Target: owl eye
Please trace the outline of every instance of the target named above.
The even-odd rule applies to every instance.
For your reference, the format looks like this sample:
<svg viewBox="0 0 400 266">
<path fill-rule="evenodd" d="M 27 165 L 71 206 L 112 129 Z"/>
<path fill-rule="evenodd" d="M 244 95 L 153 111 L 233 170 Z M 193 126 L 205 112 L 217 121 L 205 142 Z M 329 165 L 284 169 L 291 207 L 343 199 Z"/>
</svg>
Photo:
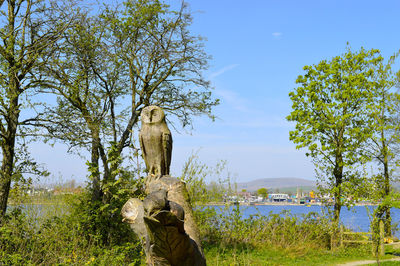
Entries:
<svg viewBox="0 0 400 266">
<path fill-rule="evenodd" d="M 150 112 L 146 110 L 143 114 L 142 116 L 143 120 L 147 122 L 148 120 L 149 122 L 149 118 Z"/>
</svg>

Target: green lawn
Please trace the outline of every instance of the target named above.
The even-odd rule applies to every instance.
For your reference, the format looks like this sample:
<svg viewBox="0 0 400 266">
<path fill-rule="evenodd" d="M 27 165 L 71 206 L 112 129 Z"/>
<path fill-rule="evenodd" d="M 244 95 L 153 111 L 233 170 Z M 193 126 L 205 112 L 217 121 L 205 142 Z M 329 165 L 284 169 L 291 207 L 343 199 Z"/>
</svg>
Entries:
<svg viewBox="0 0 400 266">
<path fill-rule="evenodd" d="M 302 250 L 297 251 L 293 250 L 286 250 L 263 247 L 253 248 L 249 247 L 231 248 L 213 247 L 204 247 L 207 260 L 207 264 L 215 266 L 222 265 L 277 265 L 302 265 L 306 266 L 313 265 L 335 265 L 352 261 L 367 260 L 373 260 L 374 258 L 371 254 L 371 248 L 368 246 L 356 247 L 348 247 L 343 249 L 339 249 L 335 251 L 325 251 L 316 249 Z M 400 262 L 387 262 L 387 264 L 380 264 L 383 265 L 400 265 Z M 393 254 L 387 254 L 381 259 L 394 258 Z"/>
</svg>

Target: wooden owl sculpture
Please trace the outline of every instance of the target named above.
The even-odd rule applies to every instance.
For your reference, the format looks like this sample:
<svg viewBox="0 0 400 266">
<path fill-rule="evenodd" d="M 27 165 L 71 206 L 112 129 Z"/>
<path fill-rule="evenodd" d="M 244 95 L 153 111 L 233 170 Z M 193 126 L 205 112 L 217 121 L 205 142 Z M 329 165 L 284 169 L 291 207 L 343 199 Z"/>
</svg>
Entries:
<svg viewBox="0 0 400 266">
<path fill-rule="evenodd" d="M 143 155 L 149 175 L 161 176 L 165 175 L 169 175 L 172 149 L 172 137 L 165 120 L 165 115 L 163 110 L 157 106 L 149 106 L 142 109 L 141 116 L 142 126 L 139 135 L 139 139 Z"/>
</svg>

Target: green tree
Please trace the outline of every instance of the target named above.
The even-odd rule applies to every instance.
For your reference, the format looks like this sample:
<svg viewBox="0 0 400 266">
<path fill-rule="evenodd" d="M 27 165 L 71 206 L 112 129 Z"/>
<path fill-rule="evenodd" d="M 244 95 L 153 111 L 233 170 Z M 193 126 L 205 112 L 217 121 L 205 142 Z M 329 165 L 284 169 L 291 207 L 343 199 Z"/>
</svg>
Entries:
<svg viewBox="0 0 400 266">
<path fill-rule="evenodd" d="M 116 123 L 117 119 L 113 113 L 115 99 L 125 93 L 123 84 L 119 82 L 118 76 L 122 70 L 122 66 L 106 51 L 110 48 L 105 42 L 106 27 L 104 19 L 89 16 L 83 12 L 77 12 L 77 19 L 64 34 L 62 39 L 57 45 L 56 51 L 42 70 L 49 75 L 46 87 L 51 89 L 51 93 L 57 95 L 57 105 L 46 110 L 48 123 L 46 124 L 49 134 L 47 138 L 59 139 L 68 144 L 72 148 L 76 148 L 79 152 L 82 147 L 90 151 L 91 159 L 88 163 L 90 175 L 92 196 L 94 200 L 101 200 L 104 195 L 101 182 L 100 159 L 103 158 L 103 170 L 104 180 L 109 180 L 110 172 L 106 156 L 107 149 L 104 145 L 111 139 L 105 134 L 112 136 L 112 141 L 117 142 L 116 133 L 110 131 L 111 123 Z"/>
<path fill-rule="evenodd" d="M 195 207 L 200 204 L 208 203 L 209 199 L 209 196 L 207 192 L 207 186 L 205 182 L 206 177 L 210 174 L 210 168 L 199 160 L 198 153 L 192 153 L 191 155 L 185 163 L 183 167 L 182 172 L 180 179 L 185 182 L 188 191 L 192 206 Z"/>
<path fill-rule="evenodd" d="M 117 192 L 111 190 L 121 173 L 125 148 L 132 148 L 136 151 L 134 133 L 137 126 L 141 110 L 148 105 L 158 105 L 181 121 L 183 126 L 191 124 L 191 116 L 205 114 L 212 118 L 211 110 L 219 101 L 212 99 L 209 83 L 202 77 L 202 70 L 206 69 L 208 58 L 203 49 L 202 38 L 191 36 L 189 29 L 191 18 L 185 5 L 177 12 L 156 0 L 124 1 L 124 8 L 113 9 L 108 7 L 97 15 L 80 14 L 81 20 L 66 35 L 57 55 L 53 57 L 46 71 L 50 76 L 48 86 L 59 96 L 57 105 L 49 119 L 52 125 L 56 121 L 57 128 L 52 127 L 50 137 L 55 137 L 77 147 L 84 147 L 92 153 L 89 165 L 91 176 L 94 199 L 101 199 L 107 204 Z"/>
<path fill-rule="evenodd" d="M 37 87 L 41 81 L 40 75 L 37 71 L 38 66 L 46 63 L 39 58 L 43 54 L 48 54 L 52 45 L 56 42 L 68 24 L 69 18 L 62 12 L 70 8 L 61 5 L 55 1 L 29 0 L 10 0 L 6 1 L 0 0 L 0 36 L 1 40 L 0 49 L 0 139 L 2 158 L 0 177 L 0 219 L 5 215 L 11 184 L 15 175 L 16 151 L 17 135 L 22 136 L 21 126 L 30 124 L 35 118 L 28 118 L 20 113 L 33 104 L 29 101 L 37 92 Z"/>
<path fill-rule="evenodd" d="M 370 109 L 374 102 L 374 96 L 375 84 L 374 79 L 375 69 L 383 60 L 378 50 L 373 49 L 368 51 L 362 48 L 356 52 L 352 52 L 349 47 L 346 53 L 328 60 L 324 60 L 315 65 L 304 67 L 305 74 L 298 77 L 296 81 L 299 86 L 289 94 L 293 109 L 287 119 L 296 123 L 294 130 L 290 131 L 290 140 L 297 144 L 296 148 L 308 148 L 307 156 L 311 156 L 318 172 L 319 184 L 319 190 L 334 197 L 334 222 L 338 225 L 341 208 L 344 205 L 351 204 L 353 200 L 357 198 L 356 192 L 362 184 L 362 173 L 358 167 L 369 159 L 364 150 L 367 141 L 373 133 L 372 126 L 374 122 L 370 115 Z"/>
<path fill-rule="evenodd" d="M 232 195 L 232 191 L 228 190 L 231 185 L 230 173 L 226 168 L 226 161 L 221 160 L 214 166 L 209 166 L 201 162 L 197 152 L 191 155 L 185 163 L 183 167 L 180 179 L 186 183 L 187 188 L 192 205 L 195 206 L 211 202 L 221 202 L 224 196 L 228 195 Z M 208 184 L 206 184 L 206 179 L 214 179 Z"/>
<path fill-rule="evenodd" d="M 369 155 L 378 162 L 380 173 L 374 176 L 373 180 L 372 199 L 376 201 L 381 201 L 380 205 L 374 212 L 377 221 L 384 219 L 385 224 L 385 232 L 386 236 L 392 236 L 391 221 L 390 204 L 386 204 L 394 201 L 389 199 L 394 195 L 392 191 L 393 172 L 400 162 L 400 158 L 397 156 L 400 142 L 400 126 L 399 122 L 400 100 L 400 95 L 394 91 L 394 86 L 398 83 L 397 78 L 391 69 L 394 63 L 397 55 L 390 57 L 389 63 L 381 62 L 376 72 L 375 81 L 375 104 L 371 111 L 372 116 L 374 120 L 374 133 L 368 146 L 368 150 L 371 154 Z"/>
<path fill-rule="evenodd" d="M 257 190 L 257 195 L 261 196 L 265 198 L 269 197 L 268 196 L 268 190 L 265 188 L 261 188 Z"/>
</svg>

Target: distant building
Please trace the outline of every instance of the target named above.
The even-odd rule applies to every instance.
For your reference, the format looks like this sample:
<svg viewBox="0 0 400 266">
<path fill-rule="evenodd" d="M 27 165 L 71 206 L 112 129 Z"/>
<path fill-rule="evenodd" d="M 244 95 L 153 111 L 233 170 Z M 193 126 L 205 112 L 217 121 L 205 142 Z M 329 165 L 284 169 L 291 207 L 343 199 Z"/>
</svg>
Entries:
<svg viewBox="0 0 400 266">
<path fill-rule="evenodd" d="M 236 196 L 225 196 L 227 195 L 223 196 L 223 201 L 226 202 L 236 202 L 238 201 L 238 197 Z"/>
<path fill-rule="evenodd" d="M 240 192 L 237 193 L 238 197 L 245 201 L 249 201 L 251 199 L 252 195 L 250 192 L 242 192 L 244 191 Z"/>
<path fill-rule="evenodd" d="M 270 200 L 273 202 L 284 202 L 288 200 L 289 199 L 289 195 L 288 194 L 280 193 L 276 193 L 274 194 L 270 194 L 268 195 Z"/>
</svg>

